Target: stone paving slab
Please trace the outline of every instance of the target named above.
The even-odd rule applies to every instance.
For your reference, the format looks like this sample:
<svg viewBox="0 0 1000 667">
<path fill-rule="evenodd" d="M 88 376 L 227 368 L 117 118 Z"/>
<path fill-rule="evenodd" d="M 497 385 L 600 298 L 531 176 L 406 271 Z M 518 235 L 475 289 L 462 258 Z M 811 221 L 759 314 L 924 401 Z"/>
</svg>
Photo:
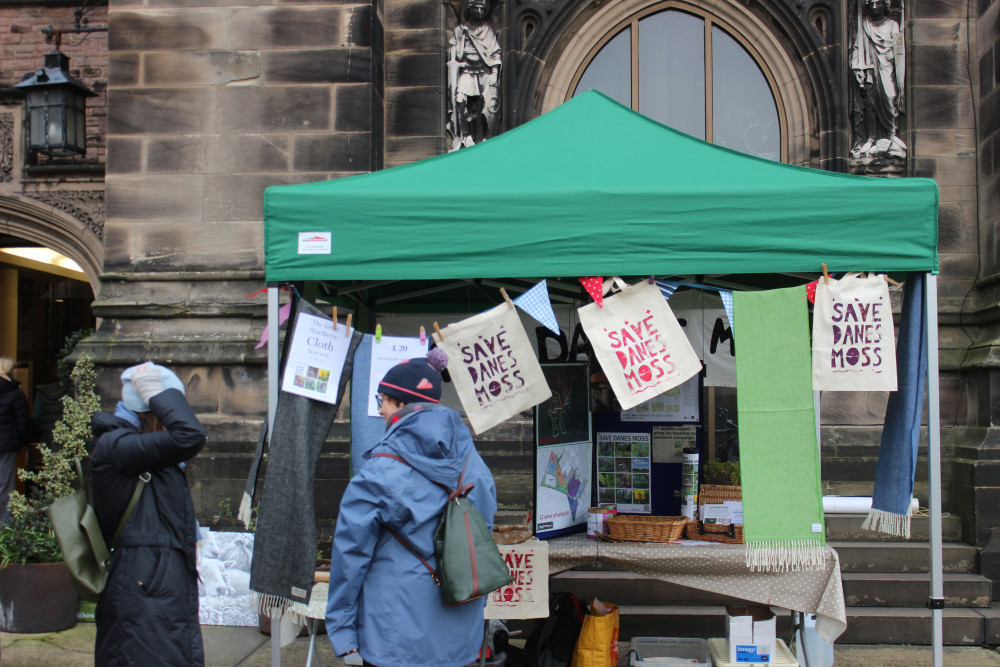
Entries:
<svg viewBox="0 0 1000 667">
<path fill-rule="evenodd" d="M 80 623 L 76 627 L 59 633 L 28 635 L 0 634 L 0 667 L 94 667 L 93 650 L 95 627 L 92 623 Z M 258 629 L 221 626 L 202 626 L 207 667 L 236 667 L 269 666 L 271 662 L 271 647 L 269 638 L 261 634 Z M 836 645 L 834 667 L 932 667 L 932 650 L 926 646 L 861 645 Z M 944 667 L 1000 667 L 1000 653 L 990 647 L 967 647 L 949 646 L 944 648 Z M 308 637 L 299 637 L 290 645 L 282 648 L 282 667 L 301 667 L 305 665 L 309 644 Z M 315 641 L 322 667 L 344 667 L 343 660 L 335 657 L 324 634 Z M 622 642 L 618 667 L 627 667 L 629 642 Z"/>
</svg>

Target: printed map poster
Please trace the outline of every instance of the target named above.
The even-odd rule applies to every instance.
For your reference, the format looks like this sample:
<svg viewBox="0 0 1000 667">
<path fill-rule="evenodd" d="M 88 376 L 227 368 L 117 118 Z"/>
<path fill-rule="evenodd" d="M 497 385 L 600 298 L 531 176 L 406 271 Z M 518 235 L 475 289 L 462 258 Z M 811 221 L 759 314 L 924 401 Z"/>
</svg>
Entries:
<svg viewBox="0 0 1000 667">
<path fill-rule="evenodd" d="M 680 385 L 630 409 L 621 412 L 620 419 L 624 422 L 700 422 L 700 385 L 698 375 Z"/>
<path fill-rule="evenodd" d="M 588 442 L 543 446 L 536 449 L 536 536 L 543 538 L 586 528 L 592 492 L 592 443 Z"/>
<path fill-rule="evenodd" d="M 820 280 L 816 288 L 812 338 L 812 365 L 813 389 L 819 391 L 894 391 L 898 388 L 893 323 L 888 285 L 882 276 L 871 274 L 863 279 L 856 273 L 848 273 L 841 279 Z"/>
<path fill-rule="evenodd" d="M 531 343 L 526 334 L 517 311 L 505 303 L 467 319 L 450 325 L 434 337 L 437 343 L 449 356 L 448 369 L 457 393 L 474 431 L 479 434 L 518 413 L 549 399 L 550 392 Z"/>
<path fill-rule="evenodd" d="M 594 352 L 623 410 L 631 408 L 683 383 L 701 370 L 702 365 L 658 287 L 644 280 L 618 294 L 604 299 L 602 308 L 593 302 L 578 309 L 582 325 Z"/>
<path fill-rule="evenodd" d="M 496 546 L 507 565 L 513 579 L 511 583 L 495 591 L 488 596 L 485 611 L 485 619 L 517 619 L 546 618 L 549 613 L 549 588 L 548 543 L 532 538 L 522 543 Z"/>
<path fill-rule="evenodd" d="M 381 343 L 373 339 L 370 369 L 370 385 L 373 389 L 369 391 L 368 402 L 368 416 L 379 417 L 377 398 L 378 383 L 392 367 L 405 360 L 427 356 L 428 342 L 421 343 L 419 338 L 381 336 Z"/>
<path fill-rule="evenodd" d="M 334 331 L 332 319 L 299 312 L 297 316 L 283 378 L 281 389 L 286 392 L 333 404 L 337 404 L 340 379 L 352 338 L 353 329 L 341 324 Z"/>
<path fill-rule="evenodd" d="M 598 505 L 615 504 L 619 513 L 651 514 L 651 445 L 649 433 L 631 433 L 597 432 L 598 490 Z"/>
<path fill-rule="evenodd" d="M 589 401 L 589 382 L 586 364 L 579 363 L 546 364 L 541 367 L 550 391 L 550 398 L 536 406 L 536 445 L 546 445 L 591 441 Z"/>
</svg>

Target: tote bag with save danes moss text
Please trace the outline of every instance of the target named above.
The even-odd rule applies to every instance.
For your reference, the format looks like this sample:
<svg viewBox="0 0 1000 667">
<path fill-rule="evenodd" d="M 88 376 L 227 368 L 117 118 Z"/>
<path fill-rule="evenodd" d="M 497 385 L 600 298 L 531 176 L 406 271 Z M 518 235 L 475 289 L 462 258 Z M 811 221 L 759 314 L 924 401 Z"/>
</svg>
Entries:
<svg viewBox="0 0 1000 667">
<path fill-rule="evenodd" d="M 892 310 L 887 283 L 881 275 L 870 274 L 864 278 L 858 273 L 848 273 L 841 279 L 819 279 L 816 290 L 812 338 L 812 361 L 813 389 L 820 391 L 895 391 L 897 387 L 896 359 Z"/>
<path fill-rule="evenodd" d="M 644 280 L 630 287 L 616 277 L 614 282 L 622 288 L 621 292 L 603 300 L 603 307 L 593 302 L 578 309 L 580 321 L 597 358 L 623 410 L 636 406 L 683 383 L 701 370 L 702 364 L 658 287 Z"/>
</svg>

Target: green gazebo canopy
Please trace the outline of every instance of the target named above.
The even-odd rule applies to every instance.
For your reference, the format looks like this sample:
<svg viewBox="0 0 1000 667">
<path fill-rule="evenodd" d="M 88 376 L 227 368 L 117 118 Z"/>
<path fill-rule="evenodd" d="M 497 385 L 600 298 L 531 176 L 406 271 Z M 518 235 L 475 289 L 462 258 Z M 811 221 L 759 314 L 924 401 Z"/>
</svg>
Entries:
<svg viewBox="0 0 1000 667">
<path fill-rule="evenodd" d="M 937 271 L 937 185 L 931 179 L 887 179 L 838 174 L 759 159 L 697 140 L 640 115 L 592 90 L 517 128 L 477 146 L 400 167 L 337 180 L 267 188 L 264 199 L 266 280 L 276 282 L 298 280 L 411 280 L 545 276 L 729 274 L 819 271 L 822 262 L 831 270 Z M 319 232 L 330 233 L 330 254 L 300 254 L 300 234 L 307 237 Z"/>
</svg>

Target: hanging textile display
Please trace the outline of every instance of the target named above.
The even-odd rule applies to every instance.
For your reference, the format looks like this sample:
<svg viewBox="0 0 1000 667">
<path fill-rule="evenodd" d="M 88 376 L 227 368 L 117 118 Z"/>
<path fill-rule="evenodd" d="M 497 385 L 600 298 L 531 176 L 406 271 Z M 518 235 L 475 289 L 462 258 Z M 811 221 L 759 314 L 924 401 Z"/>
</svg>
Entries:
<svg viewBox="0 0 1000 667">
<path fill-rule="evenodd" d="M 910 273 L 904 287 L 897 357 L 899 373 L 899 388 L 889 396 L 876 469 L 872 508 L 862 527 L 866 529 L 909 538 L 912 490 L 919 443 L 927 373 L 926 302 L 924 296 L 924 273 Z"/>
<path fill-rule="evenodd" d="M 740 335 L 740 351 L 736 358 L 740 456 L 747 563 L 752 570 L 780 571 L 823 568 L 825 539 L 818 448 L 810 373 L 808 311 L 804 286 L 770 291 L 734 293 L 734 315 Z"/>
<path fill-rule="evenodd" d="M 623 410 L 628 409 L 679 385 L 700 371 L 702 364 L 657 286 L 645 280 L 631 287 L 624 285 L 622 292 L 604 299 L 602 307 L 595 303 L 585 305 L 578 310 L 581 322 L 598 360 Z"/>
<path fill-rule="evenodd" d="M 351 419 L 350 423 L 351 453 L 351 476 L 355 474 L 364 462 L 363 454 L 384 437 L 386 429 L 385 419 L 380 415 L 370 416 L 369 404 L 365 397 L 373 395 L 376 386 L 381 377 L 372 379 L 372 348 L 375 338 L 373 334 L 364 334 L 354 354 L 353 372 L 351 379 Z"/>
<path fill-rule="evenodd" d="M 892 312 L 887 283 L 882 276 L 870 274 L 864 279 L 857 273 L 848 273 L 841 279 L 820 280 L 816 287 L 813 326 L 812 362 L 813 374 L 813 389 L 820 391 L 896 391 L 897 384 Z"/>
<path fill-rule="evenodd" d="M 258 514 L 250 583 L 253 605 L 264 615 L 273 616 L 275 611 L 285 611 L 293 602 L 308 603 L 315 573 L 317 536 L 314 501 L 314 486 L 316 463 L 339 405 L 288 392 L 280 391 L 269 447 L 267 466 Z M 343 367 L 338 369 L 339 385 L 335 394 L 342 397 L 347 381 L 352 375 L 353 355 L 363 335 L 355 330 L 349 338 Z M 292 336 L 312 335 L 310 328 L 298 326 L 301 318 L 317 319 L 325 316 L 307 301 L 301 301 Z M 338 330 L 340 336 L 345 337 L 342 325 Z"/>
<path fill-rule="evenodd" d="M 526 410 L 548 399 L 551 393 L 526 333 L 515 308 L 507 304 L 502 304 L 494 308 L 449 326 L 434 335 L 435 342 L 447 353 L 449 360 L 448 369 L 457 393 L 474 431 L 479 434 L 521 411 Z"/>
</svg>

